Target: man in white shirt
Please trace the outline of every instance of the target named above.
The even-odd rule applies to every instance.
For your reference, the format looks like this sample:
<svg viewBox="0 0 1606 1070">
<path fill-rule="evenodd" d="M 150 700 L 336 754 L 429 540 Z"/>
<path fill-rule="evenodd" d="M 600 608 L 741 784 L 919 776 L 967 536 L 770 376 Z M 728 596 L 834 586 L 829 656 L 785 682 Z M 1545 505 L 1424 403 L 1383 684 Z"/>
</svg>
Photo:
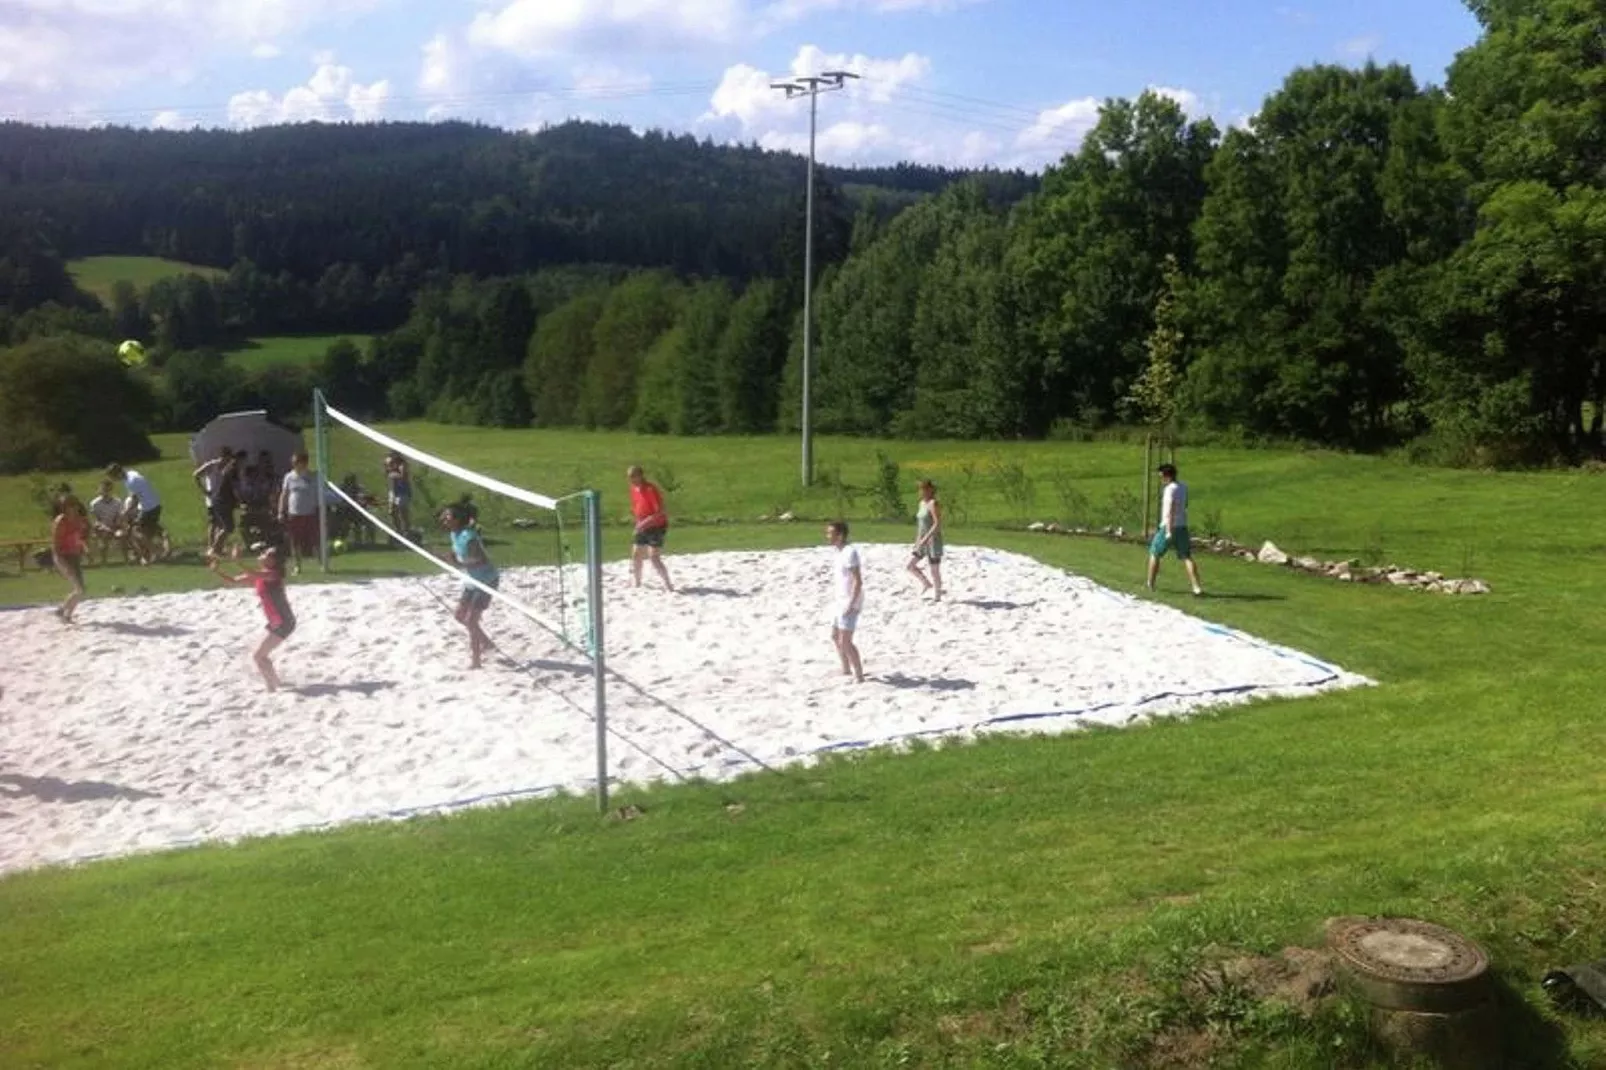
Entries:
<svg viewBox="0 0 1606 1070">
<path fill-rule="evenodd" d="M 1151 542 L 1146 587 L 1154 591 L 1161 558 L 1169 548 L 1174 548 L 1177 558 L 1182 561 L 1190 579 L 1194 596 L 1203 594 L 1197 567 L 1191 553 L 1191 541 L 1187 524 L 1187 507 L 1188 497 L 1186 485 L 1178 480 L 1176 467 L 1168 463 L 1158 467 L 1162 487 L 1160 522 Z"/>
<path fill-rule="evenodd" d="M 162 499 L 148 479 L 136 470 L 126 469 L 121 464 L 113 464 L 107 468 L 105 475 L 108 480 L 123 482 L 129 495 L 138 501 L 140 510 L 137 522 L 129 534 L 143 563 L 148 564 L 155 556 L 155 544 L 160 540 L 163 558 L 171 553 L 170 540 L 161 523 Z"/>
<path fill-rule="evenodd" d="M 863 596 L 862 563 L 857 548 L 848 544 L 849 528 L 845 521 L 831 521 L 826 528 L 826 538 L 836 550 L 834 562 L 837 590 L 833 614 L 832 640 L 841 660 L 844 675 L 852 675 L 857 683 L 863 683 L 864 676 L 860 654 L 854 642 L 854 634 L 862 606 Z"/>
</svg>

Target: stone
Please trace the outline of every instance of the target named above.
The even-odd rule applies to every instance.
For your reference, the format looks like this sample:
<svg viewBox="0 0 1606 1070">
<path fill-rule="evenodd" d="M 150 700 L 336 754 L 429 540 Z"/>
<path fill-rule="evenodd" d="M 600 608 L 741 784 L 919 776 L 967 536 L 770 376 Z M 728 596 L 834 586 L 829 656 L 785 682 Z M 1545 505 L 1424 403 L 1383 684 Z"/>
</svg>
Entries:
<svg viewBox="0 0 1606 1070">
<path fill-rule="evenodd" d="M 792 522 L 796 520 L 795 515 L 789 511 L 780 515 L 777 519 L 781 522 Z"/>
<path fill-rule="evenodd" d="M 1029 525 L 1028 526 L 1027 530 L 1033 532 L 1043 532 L 1047 530 L 1047 525 L 1042 522 L 1034 522 Z"/>
<path fill-rule="evenodd" d="M 1053 522 L 1047 524 L 1045 530 L 1050 533 L 1061 533 L 1064 529 L 1057 523 L 1051 523 Z"/>
<path fill-rule="evenodd" d="M 1485 581 L 1474 579 L 1463 579 L 1452 581 L 1453 587 L 1449 588 L 1452 593 L 1466 595 L 1479 595 L 1491 593 L 1491 586 Z"/>
<path fill-rule="evenodd" d="M 1293 561 L 1293 566 L 1306 571 L 1316 572 L 1324 570 L 1326 564 L 1315 558 L 1306 556 L 1302 556 Z"/>
<path fill-rule="evenodd" d="M 1286 565 L 1289 561 L 1289 555 L 1282 551 L 1271 542 L 1266 540 L 1256 556 L 1261 563 L 1280 565 Z"/>
</svg>

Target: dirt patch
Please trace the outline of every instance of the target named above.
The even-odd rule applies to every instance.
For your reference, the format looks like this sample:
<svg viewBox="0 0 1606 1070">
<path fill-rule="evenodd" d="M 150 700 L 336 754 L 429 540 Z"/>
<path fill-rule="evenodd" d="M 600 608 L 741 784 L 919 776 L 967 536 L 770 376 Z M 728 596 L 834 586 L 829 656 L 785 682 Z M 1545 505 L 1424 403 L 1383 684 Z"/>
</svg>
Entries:
<svg viewBox="0 0 1606 1070">
<path fill-rule="evenodd" d="M 1226 989 L 1233 988 L 1258 1001 L 1275 1001 L 1288 1005 L 1305 1017 L 1312 1015 L 1322 1001 L 1337 990 L 1337 966 L 1331 953 L 1298 947 L 1288 947 L 1276 955 L 1237 957 L 1203 969 L 1184 989 L 1190 999 L 1208 999 Z"/>
</svg>

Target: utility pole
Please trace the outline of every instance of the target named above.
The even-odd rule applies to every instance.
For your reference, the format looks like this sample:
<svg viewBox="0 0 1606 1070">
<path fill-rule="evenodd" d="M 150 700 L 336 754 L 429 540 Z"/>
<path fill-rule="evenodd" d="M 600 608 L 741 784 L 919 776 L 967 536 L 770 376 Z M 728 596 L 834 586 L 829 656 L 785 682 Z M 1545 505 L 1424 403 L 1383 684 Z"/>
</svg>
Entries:
<svg viewBox="0 0 1606 1070">
<path fill-rule="evenodd" d="M 813 361 L 812 289 L 814 228 L 813 219 L 817 101 L 820 93 L 844 89 L 846 79 L 858 79 L 858 75 L 845 71 L 828 71 L 816 76 L 798 77 L 788 81 L 772 83 L 771 88 L 784 91 L 788 100 L 805 95 L 810 98 L 810 121 L 805 234 L 803 350 L 801 408 L 802 452 L 802 484 L 806 487 L 812 485 L 813 470 L 811 385 Z"/>
</svg>

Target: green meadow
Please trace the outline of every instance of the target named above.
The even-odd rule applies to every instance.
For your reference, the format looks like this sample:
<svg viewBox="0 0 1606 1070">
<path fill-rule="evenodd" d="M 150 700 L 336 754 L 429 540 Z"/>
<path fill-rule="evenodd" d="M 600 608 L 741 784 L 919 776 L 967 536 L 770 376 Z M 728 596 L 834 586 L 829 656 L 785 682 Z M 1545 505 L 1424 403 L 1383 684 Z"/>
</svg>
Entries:
<svg viewBox="0 0 1606 1070">
<path fill-rule="evenodd" d="M 227 273 L 218 268 L 155 257 L 131 256 L 94 256 L 68 261 L 68 270 L 78 288 L 93 295 L 109 307 L 112 300 L 113 286 L 120 281 L 128 281 L 142 292 L 160 279 L 187 274 L 199 274 L 209 278 L 220 277 Z"/>
<path fill-rule="evenodd" d="M 244 370 L 253 371 L 274 365 L 289 365 L 309 367 L 322 358 L 330 346 L 342 340 L 352 341 L 360 350 L 366 347 L 372 335 L 356 334 L 330 334 L 322 335 L 267 336 L 249 339 L 225 353 L 231 363 Z"/>
<path fill-rule="evenodd" d="M 868 754 L 725 784 L 620 789 L 614 803 L 640 812 L 602 819 L 583 797 L 18 874 L 0 880 L 0 1061 L 5 1067 L 1194 1067 L 1378 1068 L 1398 1065 L 1369 1038 L 1362 1005 L 1343 995 L 1308 1014 L 1247 983 L 1201 983 L 1209 965 L 1321 945 L 1323 920 L 1338 914 L 1395 914 L 1439 921 L 1479 941 L 1492 956 L 1506 1065 L 1545 1068 L 1606 1066 L 1606 1024 L 1553 1011 L 1537 984 L 1548 968 L 1606 957 L 1606 736 L 1598 652 L 1606 642 L 1606 537 L 1588 509 L 1606 474 L 1452 472 L 1336 453 L 1187 447 L 1178 455 L 1197 533 L 1206 525 L 1247 543 L 1486 578 L 1492 595 L 1454 597 L 1332 581 L 1221 557 L 1200 558 L 1209 597 L 1194 600 L 1171 562 L 1154 598 L 1368 675 L 1379 685 L 1302 700 L 1268 701 L 1150 727 Z M 591 485 L 603 491 L 609 555 L 626 551 L 624 466 L 639 461 L 666 485 L 676 523 L 669 551 L 817 544 L 823 518 L 846 515 L 863 541 L 910 539 L 913 525 L 885 521 L 884 455 L 910 504 L 914 478 L 933 477 L 950 509 L 951 540 L 1024 552 L 1122 591 L 1140 592 L 1144 551 L 1127 540 L 1025 533 L 1028 520 L 1138 526 L 1144 450 L 1124 444 L 817 441 L 821 485 L 800 492 L 795 438 L 673 438 L 402 424 L 385 430 L 463 465 L 552 495 Z M 174 538 L 193 551 L 203 523 L 182 436 L 165 436 L 162 459 L 142 467 L 165 495 Z M 191 556 L 169 564 L 90 568 L 90 593 L 178 590 L 213 582 Z M 41 534 L 35 479 L 0 479 L 0 540 Z M 61 580 L 0 562 L 0 604 L 60 598 Z M 338 433 L 329 472 L 382 487 L 377 453 Z M 336 557 L 334 580 L 428 567 L 378 549 Z M 506 560 L 539 553 L 505 526 L 520 514 L 477 496 Z M 862 636 L 867 668 L 911 657 Z M 63 473 L 78 491 L 93 494 L 93 473 Z"/>
</svg>

